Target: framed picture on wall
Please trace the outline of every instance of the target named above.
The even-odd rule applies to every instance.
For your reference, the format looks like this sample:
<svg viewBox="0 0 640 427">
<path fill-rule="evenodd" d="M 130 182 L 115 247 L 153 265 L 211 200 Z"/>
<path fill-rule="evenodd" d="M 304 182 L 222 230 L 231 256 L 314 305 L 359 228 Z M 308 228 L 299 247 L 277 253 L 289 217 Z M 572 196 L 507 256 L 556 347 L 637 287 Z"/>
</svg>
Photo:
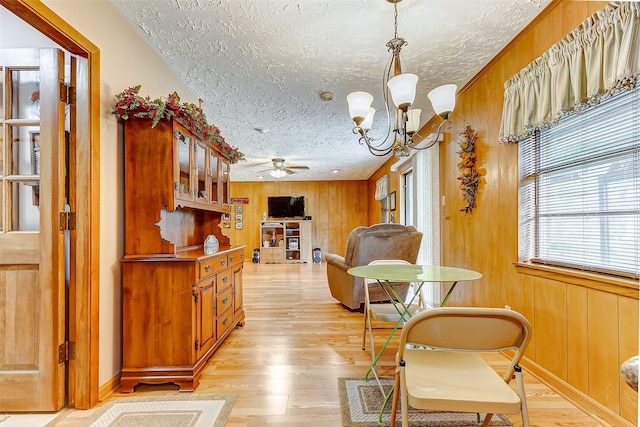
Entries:
<svg viewBox="0 0 640 427">
<path fill-rule="evenodd" d="M 243 229 L 243 223 L 241 222 L 236 222 L 235 225 L 235 229 Z"/>
<path fill-rule="evenodd" d="M 391 192 L 389 196 L 389 208 L 391 211 L 395 211 L 396 209 L 396 192 L 394 191 L 395 192 Z"/>
<path fill-rule="evenodd" d="M 224 213 L 222 216 L 222 220 L 225 221 L 230 221 L 231 219 L 231 214 L 229 213 Z"/>
<path fill-rule="evenodd" d="M 235 214 L 235 221 L 243 221 L 243 214 Z"/>
<path fill-rule="evenodd" d="M 243 211 L 243 207 L 242 205 L 239 205 L 235 206 L 235 212 L 238 213 L 242 213 Z"/>
</svg>

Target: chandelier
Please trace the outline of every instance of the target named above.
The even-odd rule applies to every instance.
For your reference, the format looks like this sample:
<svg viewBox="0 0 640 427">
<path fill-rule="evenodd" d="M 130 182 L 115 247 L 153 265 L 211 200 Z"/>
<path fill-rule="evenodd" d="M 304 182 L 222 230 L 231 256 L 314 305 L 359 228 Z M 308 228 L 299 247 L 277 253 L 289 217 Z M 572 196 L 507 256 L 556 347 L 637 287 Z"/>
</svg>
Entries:
<svg viewBox="0 0 640 427">
<path fill-rule="evenodd" d="M 442 123 L 438 126 L 436 136 L 425 145 L 414 142 L 414 138 L 418 136 L 422 139 L 427 137 L 419 134 L 421 110 L 410 108 L 415 100 L 418 75 L 402 72 L 400 52 L 403 46 L 407 45 L 406 41 L 397 35 L 398 18 L 397 5 L 401 0 L 386 0 L 394 5 L 394 37 L 386 45 L 391 55 L 390 61 L 385 71 L 383 81 L 383 95 L 387 118 L 387 134 L 383 140 L 369 136 L 369 131 L 372 125 L 375 109 L 371 107 L 373 96 L 367 92 L 359 91 L 350 93 L 347 97 L 349 112 L 354 124 L 353 133 L 360 135 L 359 144 L 365 143 L 371 153 L 377 156 L 385 156 L 392 152 L 398 157 L 404 157 L 409 155 L 412 149 L 428 149 L 438 141 L 444 125 L 451 124 L 449 117 L 455 107 L 455 94 L 458 86 L 451 84 L 447 84 L 432 90 L 427 95 L 436 114 L 442 118 Z M 391 120 L 390 99 L 395 106 L 395 124 Z"/>
</svg>

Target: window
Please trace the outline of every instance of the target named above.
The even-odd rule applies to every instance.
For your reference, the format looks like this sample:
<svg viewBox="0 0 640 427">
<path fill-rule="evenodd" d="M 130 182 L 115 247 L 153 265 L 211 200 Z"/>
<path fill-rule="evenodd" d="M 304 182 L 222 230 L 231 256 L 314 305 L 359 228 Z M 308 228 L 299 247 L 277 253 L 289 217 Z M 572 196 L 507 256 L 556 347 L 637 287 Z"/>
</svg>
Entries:
<svg viewBox="0 0 640 427">
<path fill-rule="evenodd" d="M 537 130 L 534 135 L 519 142 L 519 260 L 529 261 L 638 278 L 640 271 L 640 115 L 640 87 L 603 100 L 601 104 L 565 118 L 558 124 L 547 129 Z"/>
<path fill-rule="evenodd" d="M 409 170 L 401 175 L 403 192 L 402 195 L 403 206 L 402 211 L 403 219 L 402 223 L 405 225 L 415 225 L 413 203 L 414 199 L 413 178 L 413 170 Z"/>
<path fill-rule="evenodd" d="M 388 196 L 381 200 L 380 201 L 380 223 L 385 223 L 389 222 L 389 215 L 388 200 Z"/>
</svg>

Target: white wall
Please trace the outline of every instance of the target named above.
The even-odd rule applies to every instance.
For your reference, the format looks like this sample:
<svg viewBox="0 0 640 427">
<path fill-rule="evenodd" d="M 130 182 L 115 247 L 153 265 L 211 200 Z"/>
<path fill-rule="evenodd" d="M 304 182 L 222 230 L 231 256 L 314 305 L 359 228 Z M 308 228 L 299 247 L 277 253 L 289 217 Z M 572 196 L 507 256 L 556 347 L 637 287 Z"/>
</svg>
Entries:
<svg viewBox="0 0 640 427">
<path fill-rule="evenodd" d="M 99 382 L 102 386 L 121 371 L 121 333 L 120 304 L 121 274 L 120 261 L 123 255 L 124 240 L 122 151 L 117 136 L 117 119 L 112 113 L 115 100 L 114 95 L 131 86 L 142 84 L 141 94 L 156 98 L 176 91 L 184 102 L 197 103 L 197 98 L 156 52 L 152 49 L 107 0 L 43 0 L 43 3 L 100 49 L 101 112 L 100 185 L 100 299 Z"/>
<path fill-rule="evenodd" d="M 34 29 L 26 23 L 4 8 L 0 6 L 0 48 L 11 48 L 52 47 L 59 48 L 61 47 Z"/>
</svg>

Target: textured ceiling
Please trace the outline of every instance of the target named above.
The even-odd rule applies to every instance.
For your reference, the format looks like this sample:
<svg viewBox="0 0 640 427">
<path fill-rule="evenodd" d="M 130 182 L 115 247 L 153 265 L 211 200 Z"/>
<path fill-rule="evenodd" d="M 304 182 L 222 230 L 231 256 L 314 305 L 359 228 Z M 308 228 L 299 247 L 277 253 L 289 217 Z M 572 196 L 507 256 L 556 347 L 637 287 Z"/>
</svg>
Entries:
<svg viewBox="0 0 640 427">
<path fill-rule="evenodd" d="M 299 170 L 282 180 L 366 180 L 387 159 L 372 156 L 365 146 L 359 145 L 347 112 L 346 96 L 353 90 L 365 90 L 374 95 L 374 106 L 377 112 L 371 134 L 384 137 L 386 133 L 386 117 L 382 100 L 382 77 L 389 58 L 385 45 L 394 35 L 392 3 L 381 0 L 112 0 L 119 10 L 204 102 L 203 108 L 210 122 L 220 128 L 226 141 L 244 153 L 247 160 L 232 166 L 232 180 L 239 181 L 274 180 L 264 170 L 270 167 L 272 157 L 282 157 L 291 165 L 307 165 L 310 170 Z M 548 4 L 550 0 L 403 0 L 398 6 L 398 35 L 409 42 L 403 50 L 403 71 L 416 73 L 420 78 L 414 107 L 423 109 L 422 123 L 434 114 L 425 95 L 433 88 L 446 83 L 454 83 L 462 87 Z M 331 102 L 321 101 L 319 93 L 329 90 L 335 96 Z M 267 133 L 258 133 L 255 128 L 267 129 Z"/>
</svg>

